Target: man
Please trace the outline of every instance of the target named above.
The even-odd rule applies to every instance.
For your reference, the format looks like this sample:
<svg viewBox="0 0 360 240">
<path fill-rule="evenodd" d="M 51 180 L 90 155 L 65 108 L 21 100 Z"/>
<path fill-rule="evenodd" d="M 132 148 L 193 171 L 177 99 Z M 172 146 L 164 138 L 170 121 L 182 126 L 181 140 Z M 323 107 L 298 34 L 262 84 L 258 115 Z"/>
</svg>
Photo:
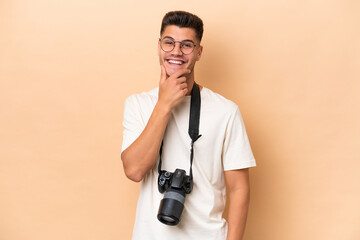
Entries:
<svg viewBox="0 0 360 240">
<path fill-rule="evenodd" d="M 232 102 L 200 85 L 201 108 L 199 132 L 202 136 L 194 143 L 193 176 L 193 190 L 186 197 L 180 223 L 175 226 L 168 226 L 157 220 L 159 205 L 164 196 L 158 189 L 158 171 L 159 151 L 162 143 L 162 169 L 173 172 L 177 169 L 185 169 L 187 174 L 190 166 L 189 151 L 191 140 L 188 134 L 191 93 L 194 85 L 194 71 L 195 63 L 200 60 L 203 48 L 200 44 L 203 32 L 203 24 L 201 19 L 191 13 L 180 11 L 168 12 L 163 18 L 158 45 L 158 52 L 161 69 L 159 88 L 143 93 L 130 96 L 125 102 L 124 115 L 124 128 L 122 152 L 121 156 L 125 173 L 129 179 L 141 183 L 141 189 L 137 207 L 136 217 L 132 240 L 163 240 L 167 239 L 178 240 L 241 240 L 244 232 L 249 201 L 249 178 L 248 168 L 256 165 L 241 116 L 238 107 Z M 229 209 L 228 224 L 222 217 L 226 196 L 225 180 L 228 186 Z"/>
</svg>

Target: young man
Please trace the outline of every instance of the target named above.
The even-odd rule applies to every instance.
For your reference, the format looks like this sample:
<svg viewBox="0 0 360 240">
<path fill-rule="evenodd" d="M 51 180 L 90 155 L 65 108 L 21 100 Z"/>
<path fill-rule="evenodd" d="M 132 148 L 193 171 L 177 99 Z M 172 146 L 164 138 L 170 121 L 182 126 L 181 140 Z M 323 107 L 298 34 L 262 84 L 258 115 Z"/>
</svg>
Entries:
<svg viewBox="0 0 360 240">
<path fill-rule="evenodd" d="M 125 173 L 129 179 L 141 183 L 141 190 L 137 207 L 136 218 L 132 240 L 163 240 L 167 239 L 178 240 L 241 240 L 244 232 L 249 201 L 249 178 L 248 168 L 256 165 L 250 146 L 240 112 L 237 106 L 232 102 L 204 87 L 200 86 L 201 104 L 199 132 L 202 136 L 194 143 L 193 174 L 193 189 L 186 197 L 180 223 L 175 226 L 169 226 L 162 223 L 157 218 L 160 203 L 164 196 L 158 189 L 158 174 L 159 151 L 163 141 L 161 158 L 162 162 L 162 169 L 173 173 L 177 169 L 183 169 L 189 174 L 190 162 L 189 158 L 191 139 L 188 134 L 191 94 L 194 84 L 194 71 L 195 63 L 200 60 L 203 48 L 200 44 L 203 32 L 203 24 L 201 19 L 191 13 L 180 11 L 168 12 L 163 18 L 158 45 L 158 52 L 161 69 L 159 88 L 143 93 L 130 96 L 125 102 L 123 143 L 121 156 Z M 225 180 L 228 186 L 229 209 L 228 224 L 222 217 L 225 205 L 226 193 Z"/>
</svg>

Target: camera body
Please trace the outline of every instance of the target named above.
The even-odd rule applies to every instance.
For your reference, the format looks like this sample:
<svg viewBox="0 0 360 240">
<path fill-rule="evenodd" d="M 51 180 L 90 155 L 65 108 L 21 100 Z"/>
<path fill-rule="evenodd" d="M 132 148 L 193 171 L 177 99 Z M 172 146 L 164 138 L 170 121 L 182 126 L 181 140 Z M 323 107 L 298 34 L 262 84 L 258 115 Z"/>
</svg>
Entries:
<svg viewBox="0 0 360 240">
<path fill-rule="evenodd" d="M 166 171 L 161 171 L 158 178 L 158 187 L 160 194 L 165 192 L 164 197 L 161 201 L 157 217 L 159 221 L 163 223 L 168 225 L 173 226 L 178 224 L 184 207 L 185 196 L 191 192 L 193 187 L 193 182 L 191 177 L 186 175 L 186 171 L 181 169 L 176 169 L 174 173 Z"/>
<path fill-rule="evenodd" d="M 192 190 L 193 186 L 193 182 L 191 178 L 189 178 L 191 177 L 186 175 L 186 171 L 181 169 L 176 169 L 174 173 L 162 170 L 158 177 L 158 189 L 160 193 L 164 193 L 169 187 L 169 186 L 180 189 L 180 188 L 184 188 L 186 194 L 189 194 Z M 175 178 L 173 179 L 174 174 Z"/>
</svg>

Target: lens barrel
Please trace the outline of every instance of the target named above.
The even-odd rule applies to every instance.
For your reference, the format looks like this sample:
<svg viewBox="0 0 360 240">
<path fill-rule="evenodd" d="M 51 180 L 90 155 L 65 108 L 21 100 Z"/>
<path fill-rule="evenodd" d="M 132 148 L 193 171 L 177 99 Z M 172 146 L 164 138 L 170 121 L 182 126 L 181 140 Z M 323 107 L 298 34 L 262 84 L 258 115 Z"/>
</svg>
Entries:
<svg viewBox="0 0 360 240">
<path fill-rule="evenodd" d="M 175 189 L 170 187 L 166 192 L 163 199 L 161 200 L 157 217 L 159 221 L 167 225 L 174 226 L 178 224 L 181 218 L 181 215 L 184 207 L 185 197 L 185 190 L 183 189 Z"/>
</svg>

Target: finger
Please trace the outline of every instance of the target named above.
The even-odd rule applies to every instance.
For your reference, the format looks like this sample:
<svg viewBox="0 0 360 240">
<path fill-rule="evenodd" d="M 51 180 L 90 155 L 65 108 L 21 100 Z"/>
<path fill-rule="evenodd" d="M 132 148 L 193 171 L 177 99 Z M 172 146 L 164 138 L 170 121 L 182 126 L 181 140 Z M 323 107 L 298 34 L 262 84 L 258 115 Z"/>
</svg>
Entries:
<svg viewBox="0 0 360 240">
<path fill-rule="evenodd" d="M 187 81 L 186 77 L 181 77 L 176 79 L 176 84 L 181 84 L 185 82 L 186 84 L 186 79 Z"/>
<path fill-rule="evenodd" d="M 189 89 L 185 88 L 182 90 L 183 95 L 185 96 L 187 94 L 188 90 Z"/>
<path fill-rule="evenodd" d="M 179 85 L 181 89 L 187 89 L 187 83 L 183 83 Z"/>
<path fill-rule="evenodd" d="M 167 76 L 165 67 L 162 65 L 161 66 L 161 73 L 160 82 L 161 82 L 165 81 Z"/>
</svg>

